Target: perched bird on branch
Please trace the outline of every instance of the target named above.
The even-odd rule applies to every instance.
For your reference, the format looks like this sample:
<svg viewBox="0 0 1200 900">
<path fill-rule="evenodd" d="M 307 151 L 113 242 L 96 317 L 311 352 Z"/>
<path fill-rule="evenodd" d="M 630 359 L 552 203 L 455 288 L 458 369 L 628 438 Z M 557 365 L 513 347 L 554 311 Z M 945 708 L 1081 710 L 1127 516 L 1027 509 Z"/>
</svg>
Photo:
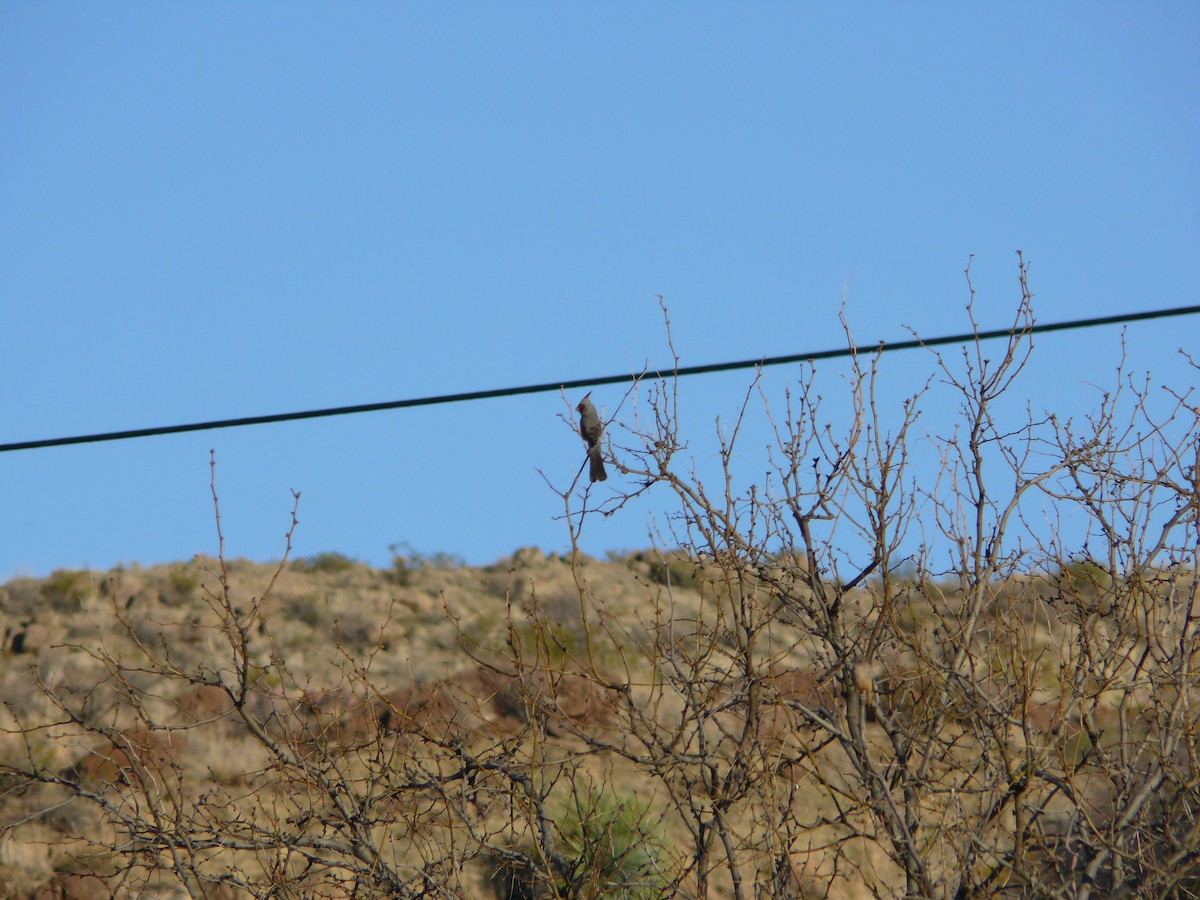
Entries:
<svg viewBox="0 0 1200 900">
<path fill-rule="evenodd" d="M 589 473 L 591 482 L 607 480 L 607 475 L 602 458 L 600 442 L 603 431 L 603 424 L 594 406 L 590 400 L 590 391 L 579 402 L 576 408 L 580 415 L 580 432 L 588 446 L 588 457 L 590 465 Z"/>
</svg>

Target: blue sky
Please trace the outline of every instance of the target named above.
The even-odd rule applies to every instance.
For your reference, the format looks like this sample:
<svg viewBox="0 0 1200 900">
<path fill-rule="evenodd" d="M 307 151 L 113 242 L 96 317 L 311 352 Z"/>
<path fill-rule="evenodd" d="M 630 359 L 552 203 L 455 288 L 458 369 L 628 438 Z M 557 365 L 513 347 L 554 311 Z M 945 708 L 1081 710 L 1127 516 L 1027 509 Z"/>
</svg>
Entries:
<svg viewBox="0 0 1200 900">
<path fill-rule="evenodd" d="M 1015 250 L 1025 252 L 1040 322 L 1196 303 L 1200 276 L 1200 6 L 1193 4 L 331 4 L 44 4 L 0 4 L 0 299 L 4 315 L 0 443 L 615 374 L 669 361 L 656 296 L 665 296 L 683 365 L 814 351 L 841 344 L 840 304 L 860 342 L 957 332 L 966 328 L 964 267 L 971 256 L 981 327 L 1007 326 L 1018 298 Z M 285 424 L 0 454 L 0 578 L 70 567 L 182 560 L 217 549 L 209 493 L 208 451 L 216 450 L 227 553 L 264 560 L 281 554 L 294 490 L 302 491 L 295 553 L 338 552 L 385 565 L 395 542 L 487 563 L 521 546 L 566 547 L 560 502 L 537 472 L 568 482 L 582 457 L 558 396 L 548 394 Z M 1040 338 L 1019 402 L 1069 415 L 1084 413 L 1113 378 L 1121 330 L 1106 328 Z M 1200 319 L 1137 324 L 1126 335 L 1130 368 L 1179 387 L 1195 381 L 1173 351 L 1196 343 Z M 713 416 L 732 414 L 750 376 L 744 372 L 682 381 L 694 454 L 711 458 Z M 583 545 L 591 552 L 647 546 L 658 499 L 590 524 Z M 933 371 L 927 354 L 886 356 L 889 384 L 900 396 Z M 777 371 L 768 383 L 776 398 L 800 373 Z M 594 396 L 611 411 L 622 392 L 607 387 Z M 745 446 L 762 447 L 768 434 L 752 429 Z"/>
</svg>

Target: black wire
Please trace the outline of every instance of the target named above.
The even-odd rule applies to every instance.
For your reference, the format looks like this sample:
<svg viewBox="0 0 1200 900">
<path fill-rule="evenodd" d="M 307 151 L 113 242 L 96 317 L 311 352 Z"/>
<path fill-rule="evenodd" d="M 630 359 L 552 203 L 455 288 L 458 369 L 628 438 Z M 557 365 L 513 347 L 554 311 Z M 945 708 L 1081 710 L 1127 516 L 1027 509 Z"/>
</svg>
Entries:
<svg viewBox="0 0 1200 900">
<path fill-rule="evenodd" d="M 1035 323 L 1027 328 L 978 331 L 927 339 L 916 338 L 902 341 L 852 346 L 814 352 L 722 363 L 691 366 L 662 371 L 648 369 L 642 372 L 522 386 L 466 392 L 375 403 L 166 426 L 0 444 L 0 452 L 126 439 L 380 411 L 633 382 L 647 377 L 684 376 L 763 367 L 841 357 L 866 352 L 884 352 L 987 340 L 1023 333 L 1044 333 L 1200 313 L 1200 304 L 1151 311 L 1072 320 L 1041 325 Z"/>
</svg>

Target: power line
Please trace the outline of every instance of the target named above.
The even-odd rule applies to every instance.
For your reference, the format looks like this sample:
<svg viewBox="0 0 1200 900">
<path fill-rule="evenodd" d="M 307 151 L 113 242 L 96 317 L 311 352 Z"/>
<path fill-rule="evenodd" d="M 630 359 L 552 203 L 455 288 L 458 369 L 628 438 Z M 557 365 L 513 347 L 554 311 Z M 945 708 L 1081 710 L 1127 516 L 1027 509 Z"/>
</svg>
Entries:
<svg viewBox="0 0 1200 900">
<path fill-rule="evenodd" d="M 694 375 L 796 363 L 841 357 L 870 352 L 886 352 L 994 339 L 1020 333 L 1047 333 L 1200 313 L 1200 304 L 1149 311 L 1071 320 L 1046 324 L 1035 324 L 1025 329 L 1000 329 L 970 332 L 927 339 L 917 338 L 893 342 L 881 341 L 874 345 L 856 345 L 814 352 L 721 363 L 682 367 L 665 371 L 647 370 L 637 374 L 630 373 L 514 387 L 475 391 L 375 403 L 128 430 L 0 444 L 0 452 L 127 439 L 300 420 L 521 395 L 633 382 L 644 378 Z"/>
</svg>

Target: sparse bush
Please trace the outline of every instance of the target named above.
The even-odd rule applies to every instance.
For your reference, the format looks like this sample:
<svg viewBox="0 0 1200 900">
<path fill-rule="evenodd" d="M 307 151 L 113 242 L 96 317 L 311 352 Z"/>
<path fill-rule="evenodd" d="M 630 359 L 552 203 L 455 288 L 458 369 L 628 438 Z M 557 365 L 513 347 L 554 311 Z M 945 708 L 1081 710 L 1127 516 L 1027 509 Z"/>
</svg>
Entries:
<svg viewBox="0 0 1200 900">
<path fill-rule="evenodd" d="M 190 599 L 196 590 L 200 587 L 202 580 L 195 566 L 184 564 L 176 564 L 169 569 L 167 578 L 168 590 L 160 594 L 160 600 L 169 605 L 174 606 L 184 603 Z"/>
<path fill-rule="evenodd" d="M 1164 417 L 1124 378 L 1088 417 L 1069 422 L 1048 414 L 1005 422 L 1002 401 L 1028 358 L 1031 309 L 1022 266 L 1022 297 L 1010 339 L 985 351 L 977 342 L 954 360 L 932 356 L 938 386 L 955 396 L 962 428 L 922 439 L 941 463 L 937 486 L 914 483 L 909 461 L 926 384 L 889 421 L 878 401 L 879 357 L 851 360 L 848 420 L 835 424 L 823 411 L 814 368 L 779 399 L 750 389 L 734 420 L 761 413 L 774 429 L 766 479 L 752 484 L 735 477 L 740 427 L 717 429 L 710 485 L 684 455 L 672 378 L 636 386 L 636 410 L 609 426 L 623 480 L 558 490 L 572 547 L 567 577 L 539 591 L 541 556 L 522 555 L 534 589 L 508 587 L 483 610 L 472 610 L 449 559 L 393 550 L 392 579 L 422 582 L 399 603 L 408 612 L 403 649 L 388 645 L 389 614 L 374 607 L 330 608 L 336 641 L 288 628 L 304 611 L 274 594 L 288 557 L 259 585 L 252 565 L 213 561 L 181 621 L 132 613 L 110 596 L 115 630 L 5 670 L 7 704 L 0 751 L 0 838 L 41 877 L 52 877 L 50 854 L 27 851 L 59 840 L 76 862 L 91 858 L 104 885 L 130 895 L 305 897 L 594 897 L 995 897 L 1194 896 L 1200 879 L 1200 719 L 1194 663 L 1200 653 L 1200 409 L 1185 391 Z M 578 553 L 579 534 L 592 516 L 627 512 L 646 490 L 670 495 L 671 544 L 619 568 L 638 589 L 637 603 L 621 603 L 601 564 Z M 1086 523 L 1076 541 L 1023 528 L 1025 514 L 1042 500 Z M 413 669 L 453 632 L 458 646 L 441 671 Z M 84 585 L 59 574 L 46 591 L 70 599 Z"/>
<path fill-rule="evenodd" d="M 560 866 L 547 870 L 538 864 L 539 848 L 531 843 L 514 843 L 505 853 L 489 858 L 490 882 L 497 897 L 503 900 L 544 897 L 599 898 L 624 898 L 632 900 L 670 896 L 670 879 L 663 875 L 659 858 L 664 852 L 660 823 L 650 813 L 650 804 L 632 795 L 617 795 L 611 790 L 575 782 L 554 823 L 562 855 Z"/>
<path fill-rule="evenodd" d="M 19 578 L 7 583 L 0 592 L 0 608 L 11 618 L 27 618 L 33 615 L 43 605 L 43 595 L 40 583 L 30 578 Z"/>
<path fill-rule="evenodd" d="M 283 611 L 288 620 L 298 622 L 310 628 L 317 628 L 327 617 L 328 604 L 320 594 L 307 594 L 290 597 L 283 601 Z"/>
<path fill-rule="evenodd" d="M 293 562 L 293 568 L 299 571 L 330 574 L 344 572 L 353 569 L 356 565 L 355 561 L 339 552 L 322 552 L 312 556 L 299 558 Z"/>
<path fill-rule="evenodd" d="M 375 621 L 360 611 L 348 610 L 334 620 L 332 627 L 332 632 L 337 644 L 350 653 L 361 653 L 378 644 L 381 638 L 381 627 L 384 623 Z"/>
<path fill-rule="evenodd" d="M 611 790 L 576 784 L 561 816 L 559 830 L 573 880 L 579 887 L 575 888 L 575 895 L 603 897 L 650 898 L 662 896 L 671 879 L 664 877 L 660 859 L 664 850 L 660 824 L 652 814 L 650 802 L 628 793 L 618 794 Z"/>
<path fill-rule="evenodd" d="M 679 589 L 695 589 L 699 583 L 698 572 L 700 562 L 691 558 L 685 553 L 676 553 L 662 555 L 656 554 L 650 555 L 648 566 L 649 575 L 658 584 Z"/>
<path fill-rule="evenodd" d="M 423 571 L 454 568 L 464 565 L 463 559 L 450 553 L 439 551 L 432 554 L 426 554 L 418 551 L 405 541 L 388 545 L 392 558 L 391 580 L 401 586 L 409 586 L 415 573 Z"/>
<path fill-rule="evenodd" d="M 92 593 L 92 580 L 90 572 L 70 569 L 57 569 L 41 583 L 41 594 L 46 606 L 57 612 L 69 612 L 78 609 L 85 598 Z"/>
</svg>

